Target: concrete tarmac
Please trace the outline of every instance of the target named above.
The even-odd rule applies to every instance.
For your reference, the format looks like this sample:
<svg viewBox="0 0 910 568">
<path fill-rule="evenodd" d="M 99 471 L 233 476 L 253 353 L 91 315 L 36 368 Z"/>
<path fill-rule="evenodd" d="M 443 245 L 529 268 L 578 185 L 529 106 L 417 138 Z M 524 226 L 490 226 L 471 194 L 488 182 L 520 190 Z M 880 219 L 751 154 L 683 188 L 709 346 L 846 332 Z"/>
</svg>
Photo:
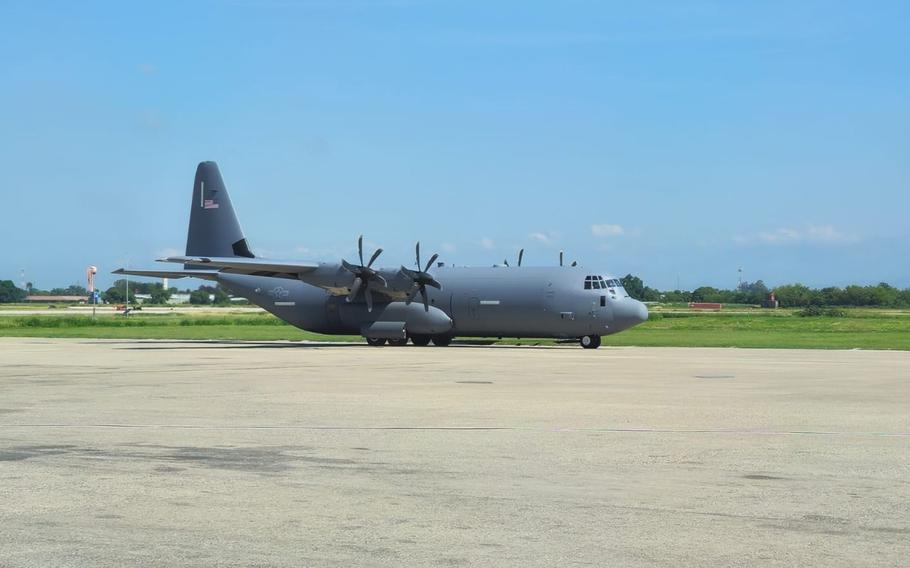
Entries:
<svg viewBox="0 0 910 568">
<path fill-rule="evenodd" d="M 906 566 L 910 557 L 910 352 L 638 348 L 516 347 L 382 348 L 275 343 L 0 339 L 0 566 Z"/>
</svg>

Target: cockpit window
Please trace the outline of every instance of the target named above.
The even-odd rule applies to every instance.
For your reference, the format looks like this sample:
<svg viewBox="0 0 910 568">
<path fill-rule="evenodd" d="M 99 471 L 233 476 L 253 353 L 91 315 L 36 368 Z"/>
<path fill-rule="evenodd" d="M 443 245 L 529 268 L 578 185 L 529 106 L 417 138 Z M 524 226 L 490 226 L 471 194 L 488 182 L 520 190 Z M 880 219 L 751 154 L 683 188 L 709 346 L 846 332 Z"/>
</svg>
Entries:
<svg viewBox="0 0 910 568">
<path fill-rule="evenodd" d="M 622 288 L 623 286 L 621 280 L 617 279 L 604 279 L 604 277 L 599 275 L 589 275 L 585 277 L 584 288 L 585 290 L 595 289 Z"/>
</svg>

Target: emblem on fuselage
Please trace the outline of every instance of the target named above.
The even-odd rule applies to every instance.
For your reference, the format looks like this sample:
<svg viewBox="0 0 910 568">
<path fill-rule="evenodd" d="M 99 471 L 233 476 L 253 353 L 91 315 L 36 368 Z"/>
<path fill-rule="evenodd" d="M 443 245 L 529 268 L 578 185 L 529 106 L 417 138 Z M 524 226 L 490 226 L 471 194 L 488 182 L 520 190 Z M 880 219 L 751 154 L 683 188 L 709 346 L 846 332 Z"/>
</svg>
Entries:
<svg viewBox="0 0 910 568">
<path fill-rule="evenodd" d="M 267 291 L 269 296 L 276 300 L 287 298 L 291 292 L 289 290 L 282 287 L 283 286 L 278 286 Z"/>
</svg>

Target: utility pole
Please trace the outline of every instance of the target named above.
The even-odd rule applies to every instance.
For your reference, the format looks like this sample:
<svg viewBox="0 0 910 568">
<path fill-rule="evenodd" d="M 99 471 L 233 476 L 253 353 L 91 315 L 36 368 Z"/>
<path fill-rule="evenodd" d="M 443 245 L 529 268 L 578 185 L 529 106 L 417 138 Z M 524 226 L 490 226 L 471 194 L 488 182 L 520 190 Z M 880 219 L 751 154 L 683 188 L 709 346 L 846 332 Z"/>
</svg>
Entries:
<svg viewBox="0 0 910 568">
<path fill-rule="evenodd" d="M 89 266 L 86 271 L 88 288 L 89 294 L 89 298 L 92 304 L 93 311 L 92 312 L 92 321 L 94 322 L 96 318 L 96 313 L 97 299 L 94 286 L 94 278 L 98 268 L 94 266 Z"/>
<path fill-rule="evenodd" d="M 739 279 L 738 284 L 738 289 L 742 289 L 743 282 L 742 275 L 743 271 L 742 267 L 738 267 L 738 275 Z"/>
<path fill-rule="evenodd" d="M 128 273 L 125 277 L 125 297 L 126 307 L 124 313 L 124 315 L 128 317 L 130 312 L 129 291 L 129 277 Z M 129 259 L 127 259 L 126 265 L 129 270 Z"/>
</svg>

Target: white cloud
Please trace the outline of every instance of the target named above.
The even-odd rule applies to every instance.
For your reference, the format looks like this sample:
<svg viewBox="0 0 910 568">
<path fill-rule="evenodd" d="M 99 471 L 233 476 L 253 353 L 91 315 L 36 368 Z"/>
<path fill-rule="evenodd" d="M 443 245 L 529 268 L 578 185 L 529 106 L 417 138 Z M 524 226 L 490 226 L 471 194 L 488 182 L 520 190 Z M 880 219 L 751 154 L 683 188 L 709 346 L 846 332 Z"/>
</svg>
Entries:
<svg viewBox="0 0 910 568">
<path fill-rule="evenodd" d="M 494 249 L 495 245 L 494 241 L 488 237 L 484 237 L 480 239 L 479 243 L 482 248 L 489 250 Z"/>
<path fill-rule="evenodd" d="M 452 253 L 456 252 L 457 248 L 455 244 L 449 243 L 443 243 L 439 246 L 444 252 L 448 253 Z"/>
<path fill-rule="evenodd" d="M 551 244 L 551 238 L 546 234 L 539 232 L 533 232 L 528 235 L 529 239 L 545 244 Z"/>
<path fill-rule="evenodd" d="M 818 244 L 831 244 L 855 242 L 859 240 L 857 236 L 844 233 L 831 225 L 810 225 L 803 229 L 789 228 L 785 227 L 770 231 L 761 232 L 753 236 L 736 235 L 732 238 L 736 244 L 744 245 L 756 242 L 774 245 L 782 245 L 803 243 Z"/>
<path fill-rule="evenodd" d="M 762 242 L 776 244 L 797 241 L 802 239 L 802 234 L 797 230 L 785 228 L 781 228 L 771 232 L 763 232 L 758 235 L 758 239 Z"/>
<path fill-rule="evenodd" d="M 181 256 L 185 255 L 184 251 L 176 248 L 167 248 L 159 250 L 155 254 L 156 258 L 163 258 Z"/>
<path fill-rule="evenodd" d="M 591 233 L 595 236 L 601 237 L 618 236 L 625 234 L 625 230 L 622 226 L 614 224 L 595 224 L 591 226 Z"/>
<path fill-rule="evenodd" d="M 858 240 L 855 236 L 848 235 L 836 230 L 832 225 L 826 225 L 822 226 L 809 226 L 806 232 L 807 239 L 814 242 L 827 243 L 852 242 Z"/>
</svg>

